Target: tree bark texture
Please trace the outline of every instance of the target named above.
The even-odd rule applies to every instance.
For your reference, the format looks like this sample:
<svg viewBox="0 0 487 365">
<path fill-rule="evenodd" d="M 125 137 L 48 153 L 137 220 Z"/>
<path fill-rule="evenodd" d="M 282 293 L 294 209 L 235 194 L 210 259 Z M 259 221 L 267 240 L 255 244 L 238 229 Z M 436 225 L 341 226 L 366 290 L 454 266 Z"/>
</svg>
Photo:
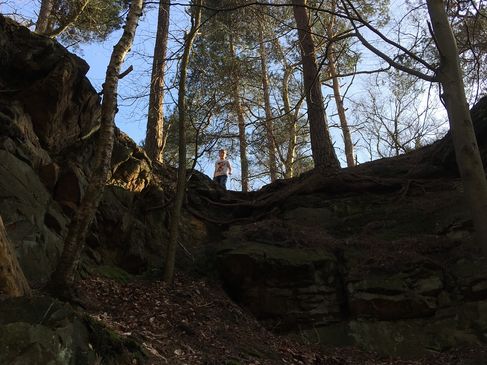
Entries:
<svg viewBox="0 0 487 365">
<path fill-rule="evenodd" d="M 154 161 L 162 163 L 165 140 L 163 105 L 164 95 L 164 82 L 169 29 L 170 7 L 170 0 L 160 0 L 159 4 L 158 21 L 154 51 L 150 89 L 147 128 L 145 144 L 145 149 L 149 157 Z"/>
<path fill-rule="evenodd" d="M 142 12 L 143 0 L 132 0 L 123 33 L 119 41 L 114 47 L 109 64 L 107 68 L 106 77 L 103 87 L 103 98 L 101 114 L 101 125 L 99 133 L 99 139 L 95 154 L 95 166 L 85 194 L 75 215 L 69 226 L 68 233 L 64 243 L 64 247 L 57 267 L 52 276 L 50 285 L 55 290 L 66 290 L 73 283 L 75 270 L 77 267 L 87 232 L 94 218 L 106 184 L 111 164 L 111 158 L 114 141 L 114 120 L 117 109 L 117 90 L 121 66 L 132 45 L 138 21 Z"/>
<path fill-rule="evenodd" d="M 288 143 L 286 156 L 283 162 L 284 166 L 284 178 L 292 178 L 294 175 L 294 163 L 296 155 L 297 137 L 297 125 L 300 107 L 302 102 L 302 98 L 296 105 L 293 112 L 291 108 L 289 96 L 289 81 L 294 71 L 295 67 L 288 63 L 285 56 L 278 38 L 276 37 L 273 41 L 277 56 L 283 65 L 284 73 L 282 82 L 281 95 L 283 103 L 285 116 L 288 126 Z"/>
<path fill-rule="evenodd" d="M 296 112 L 292 113 L 290 105 L 289 96 L 289 79 L 292 74 L 292 68 L 286 67 L 284 74 L 282 89 L 282 97 L 284 105 L 284 111 L 286 114 L 289 126 L 289 131 L 288 148 L 286 156 L 285 167 L 285 178 L 292 178 L 294 175 L 294 162 L 296 154 L 297 136 L 297 115 L 299 111 L 299 106 L 296 107 Z"/>
<path fill-rule="evenodd" d="M 164 272 L 164 282 L 172 284 L 174 277 L 174 272 L 177 244 L 179 236 L 179 228 L 181 213 L 186 187 L 186 152 L 187 148 L 186 143 L 186 91 L 187 67 L 190 59 L 190 55 L 193 42 L 197 34 L 201 18 L 201 12 L 202 0 L 196 0 L 194 5 L 196 6 L 193 24 L 190 31 L 185 37 L 185 44 L 183 56 L 181 61 L 178 96 L 179 126 L 179 144 L 178 169 L 175 200 L 172 212 L 170 228 L 170 236 L 167 248 Z"/>
<path fill-rule="evenodd" d="M 51 14 L 53 6 L 53 0 L 42 0 L 37 21 L 36 24 L 35 31 L 40 34 L 43 34 L 47 31 L 49 22 L 49 18 Z"/>
<path fill-rule="evenodd" d="M 336 17 L 334 14 L 336 7 L 336 0 L 331 1 L 331 13 L 328 15 L 329 21 L 326 28 L 328 41 L 329 42 L 327 50 L 328 68 L 329 73 L 332 80 L 333 92 L 343 136 L 345 153 L 348 168 L 349 167 L 355 166 L 354 151 L 350 130 L 346 116 L 343 100 L 340 89 L 340 85 L 336 63 L 337 65 L 335 54 L 334 40 L 335 36 L 334 27 L 336 21 Z"/>
<path fill-rule="evenodd" d="M 249 165 L 247 155 L 247 147 L 248 145 L 246 135 L 245 119 L 240 97 L 240 74 L 237 59 L 232 37 L 230 34 L 230 51 L 233 64 L 232 71 L 232 96 L 234 108 L 237 118 L 239 133 L 239 150 L 240 154 L 241 176 L 242 191 L 246 193 L 249 189 Z"/>
<path fill-rule="evenodd" d="M 307 0 L 292 0 L 294 16 L 297 25 L 302 62 L 304 83 L 310 128 L 311 148 L 315 167 L 335 169 L 339 167 L 339 162 L 335 153 L 329 132 L 327 122 L 324 106 L 315 51 L 314 39 L 313 40 L 306 7 Z"/>
<path fill-rule="evenodd" d="M 268 63 L 266 50 L 265 48 L 263 30 L 263 20 L 259 18 L 259 51 L 261 67 L 261 73 L 265 112 L 265 122 L 264 126 L 266 131 L 269 169 L 271 182 L 277 181 L 276 147 L 273 130 L 273 117 L 271 107 L 269 85 L 269 80 L 267 63 Z"/>
<path fill-rule="evenodd" d="M 465 90 L 458 55 L 458 51 L 455 39 L 447 17 L 444 0 L 427 0 L 427 5 L 433 31 L 440 56 L 440 65 L 437 71 L 437 76 L 443 88 L 442 97 L 446 105 L 458 168 L 463 182 L 466 199 L 471 209 L 475 232 L 476 240 L 481 247 L 485 255 L 487 255 L 487 226 L 486 222 L 487 212 L 487 183 L 468 105 L 465 94 Z"/>
<path fill-rule="evenodd" d="M 5 228 L 1 216 L 0 218 L 0 294 L 5 294 L 11 297 L 26 296 L 30 296 L 31 293 L 29 285 L 18 262 L 15 252 L 12 245 L 7 236 Z"/>
<path fill-rule="evenodd" d="M 348 168 L 349 167 L 355 166 L 354 151 L 350 130 L 347 119 L 342 96 L 341 95 L 339 79 L 335 61 L 329 58 L 329 70 L 332 81 L 335 103 L 336 103 L 337 111 L 343 136 L 345 153 Z M 330 49 L 332 49 L 334 45 L 330 45 Z"/>
</svg>

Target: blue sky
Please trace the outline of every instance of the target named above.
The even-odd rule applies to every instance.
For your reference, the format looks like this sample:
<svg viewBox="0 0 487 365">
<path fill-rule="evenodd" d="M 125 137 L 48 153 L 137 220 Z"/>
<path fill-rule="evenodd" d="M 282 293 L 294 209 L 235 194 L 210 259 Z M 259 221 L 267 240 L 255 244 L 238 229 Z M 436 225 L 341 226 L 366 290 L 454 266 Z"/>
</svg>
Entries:
<svg viewBox="0 0 487 365">
<path fill-rule="evenodd" d="M 152 9 L 147 10 L 140 22 L 132 51 L 128 56 L 123 67 L 124 70 L 131 64 L 135 70 L 119 82 L 119 110 L 115 120 L 117 126 L 131 137 L 136 143 L 140 143 L 145 137 L 148 87 L 150 80 L 150 74 L 157 21 L 157 9 L 154 5 Z M 70 50 L 86 60 L 91 67 L 87 75 L 94 87 L 99 91 L 105 77 L 106 68 L 114 45 L 120 37 L 120 30 L 112 34 L 106 42 L 83 45 L 76 49 L 72 47 Z M 183 33 L 189 26 L 188 16 L 185 12 L 188 1 L 171 6 L 170 29 L 170 37 L 168 51 L 168 57 L 179 50 L 181 46 L 180 42 L 183 37 Z M 8 14 L 15 13 L 25 19 L 35 22 L 40 4 L 40 0 L 9 0 L 4 3 L 0 0 L 0 12 Z M 213 172 L 213 159 L 210 155 L 210 159 L 206 158 L 201 159 L 199 169 L 209 175 Z M 169 62 L 166 77 L 166 82 L 171 83 L 176 73 L 177 62 Z M 367 86 L 358 83 L 348 92 L 355 97 L 361 94 Z M 337 146 L 342 146 L 341 130 L 332 128 L 331 133 Z M 378 61 L 375 57 L 364 58 L 363 66 L 374 68 Z M 173 97 L 170 93 L 166 93 L 166 102 L 169 107 L 174 105 Z M 328 112 L 330 121 L 333 123 L 334 106 L 332 101 Z M 234 169 L 237 179 L 239 168 L 237 158 L 230 157 L 234 163 Z M 230 188 L 239 189 L 239 183 L 235 181 L 229 181 Z M 368 157 L 363 155 L 359 152 L 359 161 L 368 160 Z M 342 162 L 342 166 L 345 166 L 343 153 L 338 152 Z M 324 94 L 330 94 L 332 90 L 324 88 Z M 263 183 L 257 183 L 254 187 L 258 187 Z"/>
<path fill-rule="evenodd" d="M 133 139 L 136 143 L 140 143 L 145 137 L 147 109 L 147 97 L 152 63 L 152 59 L 157 23 L 157 7 L 153 5 L 151 9 L 146 9 L 139 23 L 134 44 L 122 67 L 123 71 L 131 65 L 135 68 L 131 73 L 121 80 L 118 89 L 119 98 L 118 103 L 119 111 L 115 118 L 116 125 Z M 122 31 L 116 31 L 103 43 L 83 44 L 76 48 L 67 48 L 72 52 L 84 59 L 90 66 L 87 76 L 94 87 L 99 91 L 104 80 L 106 70 L 113 47 L 120 37 Z M 189 2 L 180 2 L 171 6 L 170 23 L 170 33 L 168 49 L 168 58 L 180 50 L 184 32 L 190 26 L 187 12 Z M 0 12 L 14 17 L 25 24 L 33 24 L 36 20 L 41 0 L 7 0 L 4 5 L 0 0 Z M 213 156 L 200 158 L 198 169 L 210 176 L 213 174 Z M 173 82 L 177 69 L 177 62 L 168 62 L 168 68 L 166 72 L 166 83 Z M 166 91 L 165 103 L 167 107 L 173 107 L 176 96 Z M 234 179 L 230 179 L 227 185 L 232 189 L 236 190 L 240 189 L 240 183 Z M 231 156 L 234 167 L 234 177 L 238 179 L 239 175 L 239 167 L 237 159 Z"/>
</svg>

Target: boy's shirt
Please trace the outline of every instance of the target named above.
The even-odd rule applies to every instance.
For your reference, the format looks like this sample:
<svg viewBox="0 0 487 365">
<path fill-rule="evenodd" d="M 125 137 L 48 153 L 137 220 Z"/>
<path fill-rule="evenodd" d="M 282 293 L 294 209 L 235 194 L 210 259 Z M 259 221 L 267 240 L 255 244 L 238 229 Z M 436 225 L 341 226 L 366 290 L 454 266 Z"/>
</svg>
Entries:
<svg viewBox="0 0 487 365">
<path fill-rule="evenodd" d="M 229 174 L 229 173 L 231 169 L 230 161 L 228 160 L 222 160 L 220 159 L 215 162 L 215 172 L 214 176 L 230 175 Z"/>
</svg>

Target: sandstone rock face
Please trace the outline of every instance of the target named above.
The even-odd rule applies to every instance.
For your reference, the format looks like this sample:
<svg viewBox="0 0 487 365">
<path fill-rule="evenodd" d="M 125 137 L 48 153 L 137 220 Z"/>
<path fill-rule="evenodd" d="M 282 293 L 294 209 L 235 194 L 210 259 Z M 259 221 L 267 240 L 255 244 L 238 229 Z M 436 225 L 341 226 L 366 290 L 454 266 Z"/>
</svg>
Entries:
<svg viewBox="0 0 487 365">
<path fill-rule="evenodd" d="M 0 311 L 2 315 L 0 322 L 0 363 L 11 364 L 80 364 L 93 364 L 96 358 L 94 351 L 89 346 L 88 331 L 81 320 L 74 313 L 70 307 L 50 299 L 40 297 L 30 301 L 24 298 L 15 300 L 8 300 L 0 302 Z"/>
<path fill-rule="evenodd" d="M 337 262 L 333 254 L 324 250 L 299 250 L 249 242 L 240 242 L 236 245 L 228 241 L 219 252 L 220 258 L 219 268 L 226 284 L 228 292 L 237 301 L 250 309 L 256 316 L 270 327 L 285 331 L 300 327 L 304 328 L 323 325 L 327 323 L 336 321 L 340 316 L 342 301 Z"/>
<path fill-rule="evenodd" d="M 67 52 L 60 44 L 53 40 L 30 32 L 24 27 L 20 27 L 7 18 L 0 17 L 0 48 L 2 49 L 0 59 L 0 84 L 5 92 L 1 97 L 18 101 L 25 113 L 29 115 L 34 129 L 43 147 L 55 153 L 59 153 L 66 147 L 82 138 L 86 138 L 98 128 L 100 108 L 98 95 L 85 77 L 89 67 L 85 62 L 76 56 Z"/>
<path fill-rule="evenodd" d="M 217 267 L 228 293 L 270 328 L 328 345 L 359 345 L 366 349 L 389 354 L 412 356 L 465 344 L 486 343 L 487 336 L 487 262 L 470 253 L 455 252 L 456 248 L 464 246 L 471 234 L 458 182 L 406 186 L 399 194 L 391 188 L 382 195 L 369 193 L 351 194 L 338 185 L 332 197 L 326 189 L 288 196 L 271 209 L 238 202 L 254 200 L 256 194 L 238 195 L 226 205 L 220 202 L 223 193 L 208 178 L 195 174 L 190 183 L 188 197 L 190 208 L 199 207 L 199 212 L 184 212 L 182 238 L 189 264 L 205 241 L 213 241 Z M 15 246 L 20 263 L 32 287 L 46 282 L 57 263 L 69 221 L 82 198 L 91 172 L 98 128 L 99 97 L 85 77 L 87 65 L 50 39 L 33 34 L 0 15 L 0 87 L 4 92 L 0 93 L 0 210 L 9 238 Z M 153 165 L 142 149 L 121 132 L 117 131 L 109 183 L 87 240 L 90 254 L 85 257 L 86 264 L 115 264 L 132 273 L 140 273 L 149 267 L 162 265 L 171 203 L 174 172 Z M 91 364 L 94 355 L 85 341 L 89 331 L 69 309 L 45 299 L 35 299 L 32 303 L 0 302 L 0 363 L 35 364 L 37 360 L 55 364 L 69 364 L 79 358 Z M 441 142 L 437 147 L 435 161 L 449 172 L 454 164 L 450 145 Z M 387 170 L 382 161 L 373 166 L 388 176 L 401 171 L 401 166 Z M 242 220 L 267 214 L 272 218 L 253 223 L 230 223 Z M 202 219 L 225 222 L 212 232 L 213 225 L 202 223 Z M 487 110 L 485 98 L 475 113 Z M 208 208 L 208 201 L 217 201 L 218 209 Z M 487 122 L 477 131 L 485 136 Z"/>
<path fill-rule="evenodd" d="M 268 328 L 283 333 L 294 334 L 299 338 L 329 346 L 357 346 L 383 354 L 414 358 L 430 351 L 443 351 L 458 346 L 485 343 L 487 334 L 486 312 L 487 290 L 487 260 L 456 253 L 452 246 L 457 246 L 447 237 L 425 236 L 418 242 L 405 239 L 401 241 L 384 241 L 376 237 L 377 242 L 366 245 L 356 238 L 344 240 L 332 238 L 321 230 L 328 223 L 305 225 L 312 220 L 285 211 L 281 216 L 283 221 L 275 219 L 257 223 L 234 225 L 225 234 L 225 239 L 216 245 L 218 271 L 228 293 L 239 303 L 247 308 Z M 445 262 L 435 255 L 406 252 L 406 247 L 423 246 L 425 252 L 440 250 L 442 257 L 449 257 Z M 315 218 L 326 216 L 328 211 L 315 202 L 317 213 Z M 306 215 L 311 215 L 313 208 L 308 207 L 296 210 Z M 308 229 L 314 229 L 316 234 L 309 233 Z M 307 205 L 307 200 L 302 198 L 302 204 Z"/>
<path fill-rule="evenodd" d="M 0 212 L 5 222 L 7 233 L 17 251 L 20 264 L 26 276 L 34 285 L 45 282 L 53 269 L 62 246 L 62 237 L 68 220 L 60 211 L 60 207 L 52 198 L 31 166 L 5 150 L 0 149 L 0 185 L 1 197 Z"/>
<path fill-rule="evenodd" d="M 32 286 L 42 286 L 49 278 L 57 263 L 69 222 L 83 197 L 92 171 L 99 124 L 100 98 L 85 76 L 88 66 L 83 60 L 68 52 L 54 40 L 32 33 L 27 29 L 0 15 L 0 129 L 0 213 L 5 223 L 7 234 L 15 246 L 21 266 Z M 121 131 L 116 130 L 112 164 L 107 188 L 87 241 L 91 254 L 82 261 L 88 264 L 118 265 L 133 273 L 139 273 L 151 266 L 161 266 L 163 262 L 163 250 L 167 237 L 168 215 L 172 191 L 167 182 L 174 180 L 171 172 L 160 168 L 155 172 L 144 150 Z M 189 242 L 206 240 L 200 234 L 207 227 L 194 217 L 185 214 L 185 221 L 191 223 L 184 233 Z M 97 258 L 92 263 L 88 257 Z"/>
</svg>

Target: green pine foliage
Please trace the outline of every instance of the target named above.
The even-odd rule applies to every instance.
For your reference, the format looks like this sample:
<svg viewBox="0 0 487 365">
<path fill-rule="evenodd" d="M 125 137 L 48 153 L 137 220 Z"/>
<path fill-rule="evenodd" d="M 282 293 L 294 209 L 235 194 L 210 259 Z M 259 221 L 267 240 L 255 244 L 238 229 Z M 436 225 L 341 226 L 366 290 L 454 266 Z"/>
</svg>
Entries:
<svg viewBox="0 0 487 365">
<path fill-rule="evenodd" d="M 125 11 L 128 6 L 128 0 L 90 0 L 74 23 L 70 24 L 66 31 L 60 34 L 58 38 L 63 44 L 74 45 L 81 43 L 99 42 L 103 41 L 114 31 L 121 28 Z M 85 0 L 56 0 L 50 19 L 49 29 L 53 30 L 63 26 L 70 21 L 75 13 L 79 12 Z"/>
</svg>

